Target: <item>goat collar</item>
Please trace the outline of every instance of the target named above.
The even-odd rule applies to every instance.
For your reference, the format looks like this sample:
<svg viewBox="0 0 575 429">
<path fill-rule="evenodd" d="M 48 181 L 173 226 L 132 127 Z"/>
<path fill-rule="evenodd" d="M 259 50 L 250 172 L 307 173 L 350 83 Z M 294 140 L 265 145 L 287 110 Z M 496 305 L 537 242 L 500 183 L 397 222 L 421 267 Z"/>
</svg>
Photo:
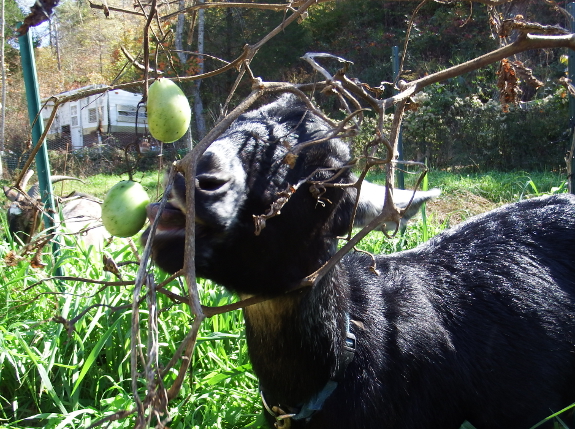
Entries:
<svg viewBox="0 0 575 429">
<path fill-rule="evenodd" d="M 263 391 L 260 385 L 260 394 L 264 408 L 276 419 L 275 426 L 277 428 L 289 429 L 291 423 L 291 419 L 308 421 L 316 411 L 321 410 L 325 401 L 328 399 L 337 387 L 339 381 L 341 381 L 348 366 L 354 359 L 356 347 L 356 338 L 350 329 L 350 317 L 346 312 L 346 336 L 338 365 L 334 375 L 318 393 L 305 403 L 297 407 L 283 406 L 279 405 L 270 407 L 267 402 Z M 287 412 L 283 409 L 287 409 Z"/>
</svg>

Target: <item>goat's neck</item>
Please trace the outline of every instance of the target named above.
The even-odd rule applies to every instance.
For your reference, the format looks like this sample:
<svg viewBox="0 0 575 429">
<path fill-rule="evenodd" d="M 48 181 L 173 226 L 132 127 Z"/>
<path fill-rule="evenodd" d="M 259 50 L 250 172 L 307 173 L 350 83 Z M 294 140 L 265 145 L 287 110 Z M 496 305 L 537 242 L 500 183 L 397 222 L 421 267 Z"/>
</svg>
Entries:
<svg viewBox="0 0 575 429">
<path fill-rule="evenodd" d="M 251 361 L 254 369 L 266 394 L 270 394 L 276 401 L 291 405 L 297 405 L 321 390 L 334 373 L 344 340 L 345 332 L 345 315 L 347 311 L 347 288 L 337 267 L 310 290 L 290 294 L 245 308 L 246 332 Z"/>
</svg>

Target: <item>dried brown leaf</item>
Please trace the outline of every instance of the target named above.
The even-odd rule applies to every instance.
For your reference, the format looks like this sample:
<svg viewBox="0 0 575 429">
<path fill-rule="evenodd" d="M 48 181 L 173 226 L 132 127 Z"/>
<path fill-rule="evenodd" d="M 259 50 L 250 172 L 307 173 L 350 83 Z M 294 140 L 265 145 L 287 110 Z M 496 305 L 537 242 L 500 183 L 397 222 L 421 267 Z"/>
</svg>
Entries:
<svg viewBox="0 0 575 429">
<path fill-rule="evenodd" d="M 539 80 L 533 75 L 533 71 L 529 68 L 524 65 L 521 61 L 513 61 L 512 65 L 518 77 L 522 80 L 528 85 L 537 89 L 543 86 L 545 84 Z"/>
<path fill-rule="evenodd" d="M 37 26 L 46 21 L 49 20 L 50 16 L 53 12 L 53 10 L 58 4 L 60 0 L 36 0 L 33 6 L 30 8 L 31 12 L 24 20 L 23 24 L 17 30 L 20 35 L 21 36 L 25 35 L 28 31 L 30 27 Z"/>
</svg>

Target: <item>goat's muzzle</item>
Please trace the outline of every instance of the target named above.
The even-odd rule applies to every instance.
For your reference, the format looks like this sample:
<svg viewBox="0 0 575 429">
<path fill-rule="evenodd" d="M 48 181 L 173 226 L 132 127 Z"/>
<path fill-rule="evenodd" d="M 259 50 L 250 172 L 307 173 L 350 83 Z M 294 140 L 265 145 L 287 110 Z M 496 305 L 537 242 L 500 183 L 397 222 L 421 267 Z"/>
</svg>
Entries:
<svg viewBox="0 0 575 429">
<path fill-rule="evenodd" d="M 185 228 L 185 213 L 168 202 L 161 214 L 157 229 L 160 231 L 179 230 Z M 151 224 L 153 223 L 160 208 L 160 203 L 152 203 L 147 206 L 147 214 Z"/>
</svg>

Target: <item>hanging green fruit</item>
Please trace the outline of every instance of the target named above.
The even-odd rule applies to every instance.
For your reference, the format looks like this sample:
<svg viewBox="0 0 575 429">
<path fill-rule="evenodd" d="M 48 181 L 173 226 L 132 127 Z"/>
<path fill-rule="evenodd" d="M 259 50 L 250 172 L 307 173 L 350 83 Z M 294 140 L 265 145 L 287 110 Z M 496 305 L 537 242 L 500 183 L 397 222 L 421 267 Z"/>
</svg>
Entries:
<svg viewBox="0 0 575 429">
<path fill-rule="evenodd" d="M 102 218 L 103 224 L 106 229 L 111 235 L 119 237 L 131 237 L 141 230 L 147 218 L 146 207 L 150 202 L 148 195 L 144 188 L 138 183 L 126 180 L 117 183 L 106 194 L 102 207 Z"/>
<path fill-rule="evenodd" d="M 168 79 L 164 78 L 160 78 L 153 82 L 148 91 L 147 106 L 148 127 L 151 134 L 157 140 L 167 143 L 173 142 L 181 138 L 187 132 L 191 118 L 191 111 L 189 103 L 183 92 L 175 83 Z"/>
</svg>

